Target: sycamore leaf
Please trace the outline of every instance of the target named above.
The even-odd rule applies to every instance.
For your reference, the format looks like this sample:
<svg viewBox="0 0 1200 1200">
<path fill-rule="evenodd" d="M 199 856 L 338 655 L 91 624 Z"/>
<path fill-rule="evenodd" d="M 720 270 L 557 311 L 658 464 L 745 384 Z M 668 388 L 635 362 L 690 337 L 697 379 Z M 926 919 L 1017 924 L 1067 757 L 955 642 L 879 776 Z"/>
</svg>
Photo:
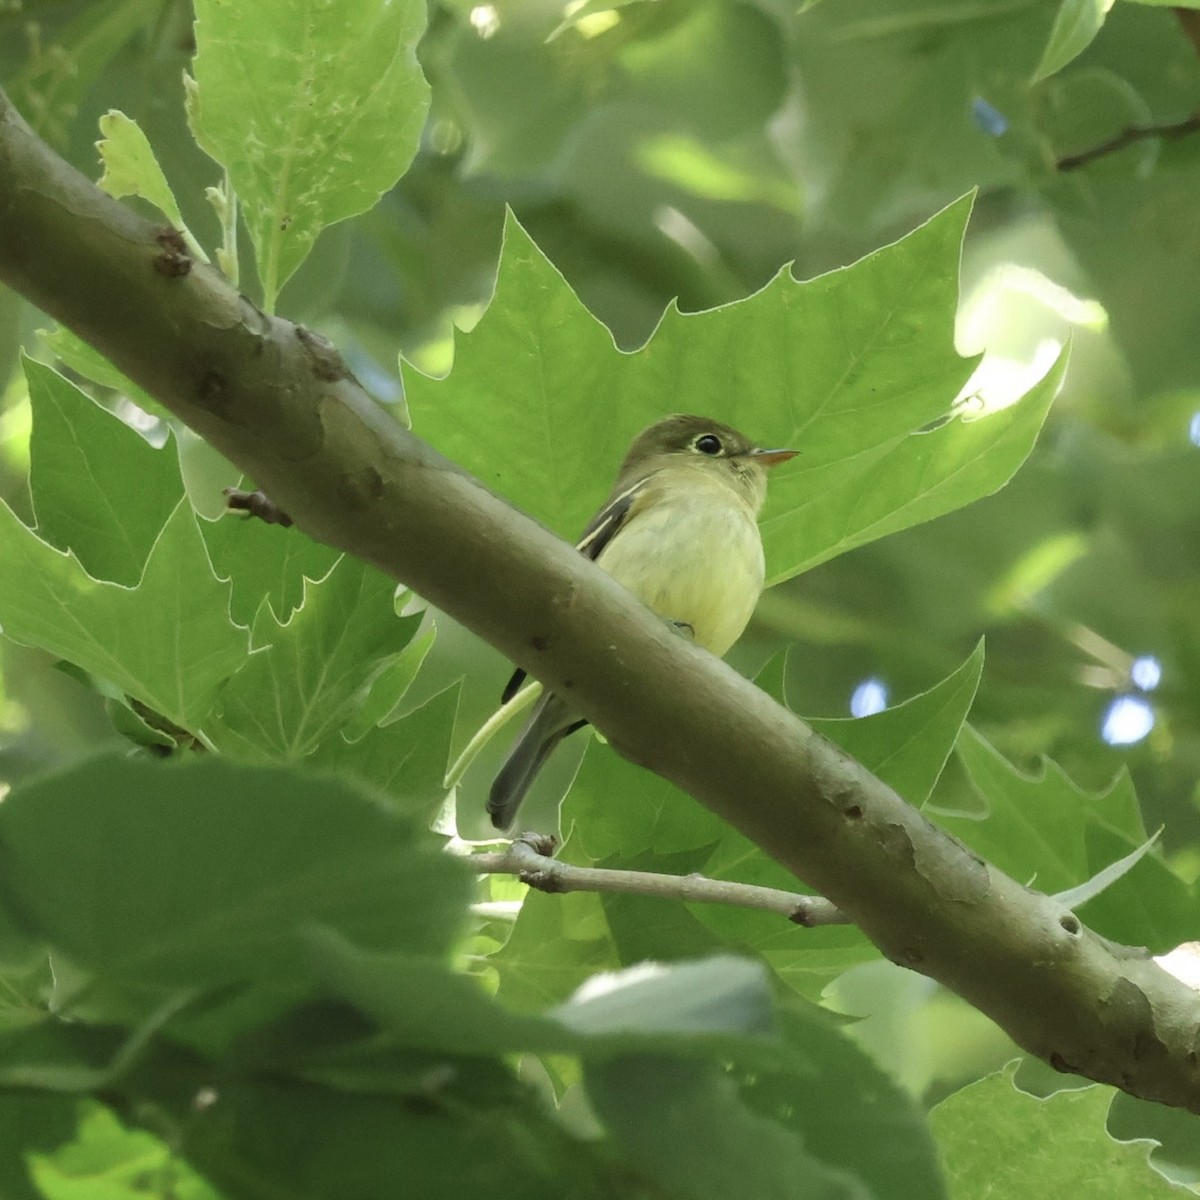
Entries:
<svg viewBox="0 0 1200 1200">
<path fill-rule="evenodd" d="M 71 551 L 92 577 L 133 586 L 141 576 L 151 548 L 183 496 L 183 485 L 173 443 L 158 451 L 126 424 L 102 408 L 61 375 L 33 359 L 24 360 L 33 418 L 30 446 L 30 488 L 39 537 L 61 551 Z"/>
<path fill-rule="evenodd" d="M 418 673 L 436 638 L 436 626 L 431 623 L 426 631 L 407 645 L 374 681 L 366 698 L 343 730 L 344 735 L 350 742 L 359 739 L 376 726 L 389 723 Z"/>
<path fill-rule="evenodd" d="M 1054 762 L 1046 762 L 1038 776 L 1028 776 L 1015 769 L 975 730 L 964 724 L 955 751 L 987 813 L 983 817 L 944 812 L 931 813 L 940 824 L 1005 872 L 1047 894 L 1069 893 L 1103 872 L 1104 888 L 1081 903 L 1080 917 L 1105 935 L 1124 942 L 1161 948 L 1176 944 L 1194 932 L 1194 890 L 1177 877 L 1160 856 L 1145 851 L 1146 838 L 1128 777 L 1121 774 L 1105 793 L 1092 794 L 1077 786 Z M 1133 859 L 1116 872 L 1118 860 Z"/>
<path fill-rule="evenodd" d="M 956 202 L 901 240 L 839 271 L 800 284 L 785 270 L 754 296 L 709 312 L 685 315 L 672 306 L 644 348 L 623 354 L 510 215 L 493 302 L 472 332 L 457 337 L 454 368 L 443 381 L 405 371 L 406 392 L 415 427 L 444 452 L 562 534 L 574 538 L 603 499 L 626 446 L 637 431 L 670 411 L 700 412 L 740 427 L 762 444 L 795 446 L 802 455 L 774 472 L 763 527 L 770 581 L 779 581 L 844 550 L 956 508 L 1001 487 L 1028 453 L 1061 376 L 1055 371 L 1019 403 L 967 422 L 950 412 L 975 363 L 956 354 L 953 338 L 960 245 L 971 203 L 969 197 Z"/>
<path fill-rule="evenodd" d="M 323 580 L 305 583 L 303 601 L 286 622 L 279 622 L 265 601 L 254 626 L 254 643 L 261 646 L 222 690 L 211 717 L 205 724 L 205 734 L 217 748 L 246 758 L 285 762 L 302 760 L 345 724 L 365 698 L 377 676 L 391 664 L 412 639 L 421 617 L 398 618 L 394 610 L 395 581 L 359 560 L 343 556 Z"/>
<path fill-rule="evenodd" d="M 1061 0 L 1051 33 L 1031 82 L 1039 82 L 1060 71 L 1086 49 L 1100 32 L 1113 0 Z"/>
<path fill-rule="evenodd" d="M 134 588 L 93 579 L 74 554 L 57 550 L 30 531 L 6 505 L 0 505 L 0 559 L 7 569 L 0 573 L 0 629 L 16 642 L 43 648 L 106 680 L 182 727 L 195 729 L 209 710 L 222 685 L 241 665 L 247 651 L 247 632 L 228 619 L 228 585 L 214 576 L 189 503 L 181 499 L 152 546 L 141 578 Z"/>
<path fill-rule="evenodd" d="M 265 598 L 278 621 L 285 622 L 303 601 L 306 581 L 325 579 L 339 559 L 340 552 L 314 541 L 295 529 L 229 514 L 214 521 L 202 520 L 199 525 L 218 576 L 231 580 L 230 612 L 236 622 L 250 626 L 260 611 Z"/>
<path fill-rule="evenodd" d="M 50 330 L 41 330 L 40 335 L 44 346 L 67 367 L 81 376 L 125 396 L 145 412 L 162 418 L 166 416 L 166 410 L 142 389 L 131 381 L 97 350 L 64 326 L 59 325 Z"/>
<path fill-rule="evenodd" d="M 1128 854 L 1099 871 L 1089 879 L 1076 887 L 1055 894 L 1054 898 L 1068 907 L 1080 906 L 1097 896 L 1129 872 L 1143 857 L 1158 840 L 1162 832 L 1161 828 Z"/>
<path fill-rule="evenodd" d="M 409 955 L 365 953 L 338 937 L 318 931 L 311 940 L 320 971 L 333 991 L 372 1017 L 390 1043 L 411 1050 L 478 1055 L 532 1052 L 578 1055 L 586 1068 L 621 1057 L 627 1066 L 621 1082 L 636 1090 L 638 1077 L 648 1085 L 655 1072 L 630 1072 L 627 1056 L 646 1053 L 677 1062 L 706 1062 L 718 1054 L 737 1093 L 729 1097 L 736 1111 L 752 1110 L 782 1144 L 794 1146 L 788 1132 L 822 1163 L 833 1164 L 881 1187 L 885 1182 L 923 1200 L 944 1196 L 934 1148 L 918 1106 L 884 1076 L 863 1051 L 840 1033 L 829 1013 L 775 996 L 761 964 L 720 954 L 667 964 L 647 964 L 589 977 L 552 1007 L 535 1014 L 513 1013 L 470 980 L 439 963 Z M 327 1060 L 316 1065 L 323 1078 L 345 1077 Z"/>
<path fill-rule="evenodd" d="M 862 1185 L 850 1175 L 819 1162 L 795 1133 L 747 1107 L 734 1081 L 718 1065 L 682 1062 L 655 1056 L 630 1057 L 587 1065 L 585 1076 L 588 1097 L 631 1163 L 664 1194 L 682 1196 L 694 1200 L 721 1200 L 737 1194 L 772 1200 L 853 1200 L 864 1195 Z"/>
<path fill-rule="evenodd" d="M 518 919 L 505 945 L 487 960 L 499 979 L 499 997 L 508 1008 L 523 1012 L 536 1011 L 565 1000 L 584 979 L 597 972 L 616 970 L 623 966 L 610 933 L 600 895 L 584 892 L 553 895 L 531 890 L 523 901 Z"/>
<path fill-rule="evenodd" d="M 469 885 L 467 874 L 442 851 L 440 839 L 401 818 L 349 783 L 294 770 L 242 767 L 210 755 L 203 760 L 166 764 L 117 758 L 94 759 L 69 771 L 15 787 L 0 807 L 0 840 L 6 853 L 0 900 L 78 966 L 104 979 L 147 988 L 203 988 L 238 979 L 297 980 L 312 976 L 301 935 L 319 922 L 366 948 L 444 954 L 463 916 Z"/>
<path fill-rule="evenodd" d="M 1171 1183 L 1149 1165 L 1153 1141 L 1122 1142 L 1110 1137 L 1105 1126 L 1115 1090 L 1100 1085 L 1059 1092 L 1043 1099 L 1018 1090 L 1014 1083 L 1015 1063 L 1000 1072 L 964 1086 L 932 1109 L 931 1122 L 953 1196 L 979 1195 L 979 1181 L 985 1180 L 989 1200 L 1022 1200 L 1029 1196 L 1084 1196 L 1117 1200 L 1135 1196 L 1142 1200 L 1166 1200 L 1190 1194 L 1190 1190 Z"/>
<path fill-rule="evenodd" d="M 353 741 L 341 733 L 325 739 L 307 760 L 309 766 L 336 769 L 374 787 L 391 798 L 398 811 L 428 819 L 445 798 L 444 778 L 458 705 L 459 684 L 455 683 L 400 719 L 375 727 Z M 347 726 L 347 733 L 358 725 L 357 717 Z"/>
<path fill-rule="evenodd" d="M 174 228 L 181 231 L 192 253 L 207 263 L 208 258 L 184 223 L 178 205 L 147 138 L 137 122 L 118 110 L 111 110 L 100 118 L 100 128 L 104 137 L 96 144 L 105 170 L 97 185 L 115 199 L 131 195 L 143 198 L 159 209 Z"/>
<path fill-rule="evenodd" d="M 415 156 L 430 94 L 416 59 L 415 46 L 425 27 L 426 6 L 406 0 L 384 5 L 375 0 L 341 0 L 336 5 L 316 0 L 261 0 L 250 6 L 196 0 L 194 83 L 189 89 L 188 114 L 192 130 L 201 147 L 227 169 L 255 246 L 267 310 L 273 310 L 279 289 L 308 254 L 322 228 L 367 210 L 394 184 Z"/>
<path fill-rule="evenodd" d="M 77 1102 L 78 1122 L 74 1138 L 51 1152 L 28 1154 L 30 1175 L 41 1195 L 50 1200 L 132 1200 L 145 1195 L 144 1184 L 149 1178 L 176 1200 L 220 1200 L 220 1195 L 160 1138 L 143 1129 L 128 1129 L 112 1111 L 92 1099 Z"/>
<path fill-rule="evenodd" d="M 951 814 L 939 815 L 939 822 L 1016 879 L 1051 894 L 1078 885 L 1088 874 L 1083 835 L 1086 802 L 1102 802 L 1104 797 L 1091 797 L 1075 786 L 1056 764 L 1048 762 L 1039 778 L 1018 773 L 978 732 L 968 726 L 963 728 L 956 753 L 978 794 L 985 799 L 989 813 L 984 821 Z"/>
<path fill-rule="evenodd" d="M 982 638 L 970 656 L 950 675 L 925 692 L 875 714 L 859 718 L 810 718 L 810 724 L 860 761 L 910 803 L 919 807 L 928 798 L 948 759 L 974 699 L 983 670 L 984 646 Z"/>
</svg>

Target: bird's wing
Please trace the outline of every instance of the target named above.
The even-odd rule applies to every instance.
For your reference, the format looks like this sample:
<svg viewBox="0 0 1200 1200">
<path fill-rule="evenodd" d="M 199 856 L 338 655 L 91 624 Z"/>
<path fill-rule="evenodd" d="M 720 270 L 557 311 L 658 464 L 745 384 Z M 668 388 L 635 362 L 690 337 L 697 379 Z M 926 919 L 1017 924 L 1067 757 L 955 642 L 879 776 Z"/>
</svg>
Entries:
<svg viewBox="0 0 1200 1200">
<path fill-rule="evenodd" d="M 635 501 L 650 482 L 649 478 L 644 478 L 616 495 L 599 511 L 586 528 L 575 548 L 594 562 L 617 533 L 627 522 L 634 508 Z"/>
<path fill-rule="evenodd" d="M 595 561 L 619 531 L 627 522 L 634 508 L 634 503 L 649 482 L 649 478 L 644 478 L 613 496 L 588 524 L 575 547 L 586 557 Z M 508 703 L 520 689 L 526 677 L 526 673 L 522 668 L 517 668 L 502 693 L 501 704 Z"/>
</svg>

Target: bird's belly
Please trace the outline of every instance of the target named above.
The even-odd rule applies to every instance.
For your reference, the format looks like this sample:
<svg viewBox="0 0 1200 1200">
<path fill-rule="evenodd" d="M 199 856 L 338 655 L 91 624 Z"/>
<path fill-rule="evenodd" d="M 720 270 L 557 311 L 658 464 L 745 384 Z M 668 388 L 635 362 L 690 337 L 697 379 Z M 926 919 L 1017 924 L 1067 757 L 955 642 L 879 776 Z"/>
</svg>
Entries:
<svg viewBox="0 0 1200 1200">
<path fill-rule="evenodd" d="M 760 537 L 753 517 L 743 506 L 685 502 L 678 504 L 655 504 L 629 522 L 599 557 L 598 564 L 663 617 L 690 625 L 696 642 L 720 657 L 733 645 L 749 621 L 764 583 L 764 561 Z"/>
</svg>

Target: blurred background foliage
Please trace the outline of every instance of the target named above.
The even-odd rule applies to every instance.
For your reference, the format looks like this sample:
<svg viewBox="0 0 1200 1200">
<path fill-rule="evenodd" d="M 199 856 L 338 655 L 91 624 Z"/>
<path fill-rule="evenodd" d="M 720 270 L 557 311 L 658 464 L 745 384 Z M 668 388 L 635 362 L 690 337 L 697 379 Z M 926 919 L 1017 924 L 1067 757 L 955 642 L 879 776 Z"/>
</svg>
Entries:
<svg viewBox="0 0 1200 1200">
<path fill-rule="evenodd" d="M 1200 31 L 1191 10 L 1117 2 L 1094 39 L 1058 70 L 1045 59 L 1067 15 L 1092 6 L 1041 0 L 851 0 L 803 5 L 796 0 L 493 0 L 434 1 L 419 56 L 434 94 L 417 162 L 372 212 L 329 229 L 281 294 L 278 310 L 331 336 L 381 402 L 401 406 L 397 354 L 433 374 L 450 369 L 454 331 L 476 321 L 492 290 L 505 208 L 509 206 L 623 350 L 644 344 L 672 298 L 690 312 L 748 296 L 789 262 L 800 279 L 837 268 L 896 238 L 969 189 L 979 189 L 963 257 L 959 350 L 988 353 L 978 389 L 1039 375 L 1062 343 L 1073 345 L 1066 384 L 1031 460 L 1003 492 L 950 516 L 842 556 L 769 593 L 733 660 L 752 672 L 787 644 L 789 700 L 800 713 L 844 717 L 913 695 L 950 673 L 985 633 L 988 660 L 971 720 L 1006 756 L 1032 772 L 1050 755 L 1082 786 L 1098 790 L 1127 765 L 1151 828 L 1164 824 L 1163 848 L 1186 879 L 1200 874 L 1200 299 L 1200 134 L 1140 139 L 1066 170 L 1060 160 L 1103 146 L 1128 126 L 1179 123 L 1200 109 Z M 202 195 L 219 175 L 185 131 L 182 74 L 194 49 L 186 0 L 12 0 L 0 6 L 0 76 L 14 102 L 56 148 L 95 179 L 97 118 L 119 107 L 146 130 L 191 226 L 212 243 L 217 224 Z M 11 781 L 115 738 L 98 699 L 34 652 L 3 644 L 0 770 Z M 15 360 L 42 320 L 8 292 L 0 292 L 0 493 L 24 515 L 29 411 Z M 444 625 L 413 702 L 465 675 L 457 738 L 460 745 L 493 705 L 506 667 L 476 641 Z M 934 797 L 955 806 L 968 783 L 953 760 Z M 192 445 L 194 477 L 222 471 Z M 956 1067 L 912 1066 L 914 1084 Z M 971 1057 L 970 1029 L 949 1053 Z M 921 1020 L 955 1020 L 928 1004 Z"/>
</svg>

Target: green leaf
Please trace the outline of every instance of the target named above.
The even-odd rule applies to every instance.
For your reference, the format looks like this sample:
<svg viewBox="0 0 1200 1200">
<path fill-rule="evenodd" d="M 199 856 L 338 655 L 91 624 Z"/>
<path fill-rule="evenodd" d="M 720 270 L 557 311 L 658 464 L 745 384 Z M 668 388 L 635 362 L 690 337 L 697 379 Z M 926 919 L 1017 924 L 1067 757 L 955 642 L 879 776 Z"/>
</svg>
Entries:
<svg viewBox="0 0 1200 1200">
<path fill-rule="evenodd" d="M 744 951 L 744 945 L 723 945 L 719 938 L 696 915 L 697 907 L 659 898 L 601 893 L 602 903 L 610 934 L 621 962 L 628 967 L 643 962 L 677 962 L 720 954 L 724 950 Z M 619 859 L 603 859 L 593 865 L 601 868 L 614 868 L 640 872 L 653 871 L 680 877 L 700 872 L 710 852 L 709 846 L 666 855 L 649 852 Z M 561 857 L 572 859 L 570 844 Z"/>
<path fill-rule="evenodd" d="M 231 579 L 230 613 L 236 623 L 251 626 L 266 599 L 278 621 L 286 621 L 304 599 L 305 581 L 316 581 L 326 577 L 340 558 L 340 552 L 314 541 L 296 529 L 227 514 L 216 521 L 200 520 L 200 528 L 218 577 Z"/>
<path fill-rule="evenodd" d="M 426 632 L 414 639 L 374 681 L 366 698 L 343 731 L 348 740 L 355 741 L 376 726 L 386 724 L 396 711 L 418 673 L 436 638 L 436 626 L 431 623 Z"/>
<path fill-rule="evenodd" d="M 564 1001 L 536 1016 L 512 1012 L 482 989 L 478 981 L 453 972 L 446 964 L 409 955 L 369 953 L 323 930 L 311 936 L 314 958 L 331 989 L 375 1020 L 398 1042 L 414 1048 L 452 1053 L 487 1054 L 525 1051 L 606 1055 L 636 1049 L 704 1058 L 716 1050 L 761 1064 L 780 1060 L 768 977 L 760 965 L 746 959 L 719 955 L 692 962 L 648 964 L 589 978 Z"/>
<path fill-rule="evenodd" d="M 155 1191 L 174 1200 L 221 1200 L 217 1193 L 182 1159 L 176 1156 L 163 1140 L 142 1129 L 128 1130 L 112 1111 L 95 1101 L 80 1101 L 77 1107 L 78 1121 L 74 1138 L 51 1153 L 31 1153 L 28 1162 L 31 1177 L 46 1200 L 145 1200 L 148 1180 L 152 1180 Z"/>
<path fill-rule="evenodd" d="M 0 1034 L 0 1086 L 81 1093 L 109 1087 L 129 1065 L 138 1051 L 144 1049 L 145 1037 L 122 1037 L 123 1031 L 113 1028 L 104 1029 L 48 1018 L 43 1008 L 34 1019 Z"/>
<path fill-rule="evenodd" d="M 964 725 L 955 751 L 987 811 L 983 818 L 945 812 L 933 813 L 940 824 L 1012 877 L 1049 894 L 1067 893 L 1139 848 L 1146 841 L 1127 778 L 1119 777 L 1105 793 L 1091 794 L 1074 784 L 1055 763 L 1047 761 L 1037 777 L 1017 772 L 976 730 Z M 1105 875 L 1108 885 L 1080 909 L 1081 918 L 1101 932 L 1123 942 L 1166 949 L 1188 938 L 1187 924 L 1194 921 L 1194 892 L 1155 854 L 1145 853 L 1114 880 Z"/>
<path fill-rule="evenodd" d="M 787 1008 L 788 1043 L 780 1042 L 768 973 L 757 962 L 724 954 L 671 963 L 638 963 L 630 968 L 586 977 L 564 1000 L 534 1016 L 511 1011 L 472 980 L 455 973 L 442 963 L 403 954 L 368 952 L 322 930 L 310 936 L 314 959 L 331 990 L 377 1022 L 397 1045 L 448 1053 L 481 1054 L 501 1052 L 573 1053 L 585 1057 L 605 1057 L 628 1052 L 660 1053 L 702 1059 L 717 1055 L 756 1070 L 772 1070 L 800 1077 L 815 1056 L 840 1072 L 854 1064 L 855 1084 L 878 1090 L 880 1078 L 861 1050 L 845 1040 L 835 1047 L 821 1045 L 822 1039 L 837 1038 L 836 1019 L 816 1008 Z"/>
<path fill-rule="evenodd" d="M 564 1196 L 618 1196 L 624 1179 L 588 1145 L 571 1136 L 548 1110 L 543 1097 L 505 1077 L 498 1087 L 496 1065 L 489 1060 L 444 1059 L 420 1064 L 412 1094 L 398 1096 L 339 1090 L 292 1080 L 232 1081 L 220 1089 L 220 1120 L 195 1121 L 185 1108 L 177 1114 L 188 1158 L 230 1198 L 262 1200 L 302 1197 L 306 1200 L 345 1200 L 349 1197 L 470 1197 L 474 1200 L 560 1200 Z"/>
<path fill-rule="evenodd" d="M 589 748 L 562 809 L 561 827 L 574 830 L 589 861 L 630 858 L 647 851 L 661 855 L 708 846 L 719 840 L 726 828 L 721 819 L 672 784 L 620 757 L 608 747 L 593 743 Z"/>
<path fill-rule="evenodd" d="M 563 1003 L 536 1016 L 510 1013 L 475 982 L 452 973 L 444 964 L 393 954 L 371 954 L 323 932 L 312 939 L 316 961 L 330 988 L 378 1023 L 391 1045 L 441 1054 L 483 1055 L 501 1053 L 577 1054 L 586 1062 L 609 1061 L 615 1055 L 648 1054 L 708 1062 L 731 1062 L 742 1101 L 769 1122 L 791 1131 L 824 1163 L 835 1163 L 866 1180 L 908 1187 L 903 1193 L 931 1200 L 943 1195 L 934 1150 L 918 1106 L 884 1077 L 863 1052 L 839 1032 L 829 1014 L 791 1001 L 780 1014 L 784 1037 L 780 1041 L 767 978 L 759 964 L 720 955 L 693 962 L 645 965 L 590 979 Z M 353 1058 L 325 1059 L 304 1069 L 322 1078 L 345 1078 Z"/>
<path fill-rule="evenodd" d="M 1061 376 L 1055 371 L 1021 402 L 975 420 L 952 419 L 927 433 L 920 430 L 946 416 L 973 368 L 953 348 L 959 250 L 971 202 L 960 200 L 906 237 L 843 270 L 799 284 L 785 270 L 755 296 L 713 311 L 686 315 L 672 307 L 646 346 L 631 355 L 620 352 L 513 218 L 509 218 L 494 299 L 474 331 L 457 339 L 454 369 L 444 381 L 405 372 L 406 393 L 416 428 L 457 461 L 567 537 L 576 536 L 600 501 L 631 437 L 669 410 L 701 412 L 741 427 L 762 443 L 795 445 L 802 455 L 774 473 L 762 528 L 773 583 L 855 546 L 956 508 L 999 488 L 1027 456 Z"/>
<path fill-rule="evenodd" d="M 1106 142 L 1126 126 L 1153 123 L 1156 115 L 1146 96 L 1121 73 L 1100 66 L 1080 65 L 1073 70 L 1052 78 L 1043 85 L 1045 112 L 1042 122 L 1042 134 L 1048 152 L 1056 156 L 1076 153 Z M 1154 140 L 1142 140 L 1108 154 L 1102 154 L 1086 173 L 1135 178 L 1151 170 L 1160 150 Z M 1073 205 L 1061 204 L 1068 226 Z M 1060 178 L 1057 183 L 1060 188 L 1073 186 Z"/>
<path fill-rule="evenodd" d="M 453 971 L 443 962 L 409 955 L 369 953 L 324 929 L 310 935 L 313 960 L 328 989 L 377 1022 L 395 1041 L 406 1046 L 443 1053 L 482 1055 L 512 1052 L 570 1052 L 579 1041 L 558 1023 L 541 1016 L 510 1012 L 482 989 L 477 979 Z"/>
<path fill-rule="evenodd" d="M 1054 898 L 1067 907 L 1074 907 L 1082 905 L 1099 895 L 1131 870 L 1145 855 L 1158 840 L 1162 830 L 1160 829 L 1130 853 L 1110 864 L 1082 884 L 1063 892 L 1057 893 Z"/>
<path fill-rule="evenodd" d="M 1087 48 L 1101 30 L 1113 0 L 1061 0 L 1049 40 L 1031 81 L 1039 82 L 1060 71 Z"/>
<path fill-rule="evenodd" d="M 159 209 L 174 228 L 183 231 L 194 253 L 198 253 L 203 262 L 208 260 L 186 228 L 174 196 L 146 136 L 137 122 L 118 110 L 110 110 L 100 118 L 100 129 L 104 137 L 96 144 L 105 170 L 97 185 L 116 199 L 132 195 L 141 197 Z"/>
<path fill-rule="evenodd" d="M 180 730 L 166 722 L 161 717 L 130 700 L 122 690 L 105 679 L 91 674 L 67 660 L 60 660 L 56 665 L 57 669 L 103 697 L 106 711 L 117 733 L 139 746 L 152 746 L 168 751 L 176 750 L 182 739 Z"/>
<path fill-rule="evenodd" d="M 394 612 L 395 581 L 356 559 L 344 556 L 322 581 L 305 583 L 304 600 L 285 623 L 278 621 L 265 601 L 254 627 L 254 642 L 262 646 L 221 691 L 211 717 L 205 722 L 205 733 L 217 748 L 250 759 L 300 761 L 343 726 L 365 698 L 374 680 L 411 641 L 421 617 L 398 618 Z"/>
<path fill-rule="evenodd" d="M 1 891 L 6 905 L 70 960 L 103 979 L 150 988 L 206 988 L 237 979 L 303 981 L 312 975 L 302 934 L 316 925 L 326 925 L 362 947 L 443 954 L 463 917 L 469 883 L 464 871 L 441 851 L 439 839 L 412 826 L 345 782 L 292 770 L 238 767 L 217 758 L 164 765 L 108 757 L 12 790 L 0 809 L 0 840 L 6 865 Z"/>
<path fill-rule="evenodd" d="M 584 980 L 599 971 L 612 971 L 622 966 L 611 937 L 600 896 L 582 891 L 558 896 L 531 890 L 522 902 L 520 915 L 505 945 L 486 960 L 499 977 L 499 997 L 508 1008 L 522 1012 L 537 1011 L 566 1000 Z"/>
<path fill-rule="evenodd" d="M 939 815 L 939 822 L 1016 879 L 1051 895 L 1079 884 L 1089 876 L 1083 839 L 1085 803 L 1103 801 L 1103 797 L 1091 797 L 1074 785 L 1054 762 L 1047 762 L 1038 778 L 1019 774 L 976 730 L 967 725 L 962 731 L 956 752 L 978 794 L 986 801 L 988 816 L 983 821 L 950 814 Z"/>
<path fill-rule="evenodd" d="M 1087 924 L 1124 944 L 1148 946 L 1161 953 L 1195 937 L 1196 885 L 1185 883 L 1158 853 L 1149 852 L 1138 859 L 1113 882 L 1077 910 Z M 1098 874 L 1106 866 L 1126 862 L 1131 841 L 1106 822 L 1092 821 L 1085 830 L 1085 844 L 1090 869 Z"/>
<path fill-rule="evenodd" d="M 49 367 L 27 358 L 24 365 L 34 421 L 30 444 L 30 486 L 39 537 L 61 551 L 71 551 L 93 578 L 134 586 L 140 578 L 153 545 L 184 494 L 174 443 L 159 450 Z"/>
<path fill-rule="evenodd" d="M 632 4 L 641 2 L 641 0 L 576 0 L 576 3 L 567 5 L 561 21 L 546 38 L 547 44 L 570 30 L 576 28 L 582 23 L 586 23 L 587 18 L 600 14 L 605 14 Z"/>
<path fill-rule="evenodd" d="M 865 1200 L 866 1193 L 850 1176 L 820 1163 L 804 1147 L 803 1140 L 790 1130 L 753 1112 L 744 1104 L 733 1081 L 716 1066 L 659 1057 L 633 1056 L 608 1063 L 587 1064 L 585 1074 L 587 1093 L 598 1114 L 634 1167 L 666 1194 L 692 1200 L 724 1200 L 733 1195 L 755 1196 L 756 1200 Z"/>
<path fill-rule="evenodd" d="M 787 646 L 773 655 L 754 678 L 757 685 L 777 702 L 785 707 L 792 708 L 788 701 L 786 684 L 791 646 Z"/>
<path fill-rule="evenodd" d="M 200 146 L 228 170 L 256 249 L 266 309 L 273 312 L 279 289 L 306 257 L 322 228 L 370 209 L 406 169 L 416 153 L 430 94 L 416 60 L 415 47 L 425 28 L 426 5 L 408 0 L 383 5 L 376 0 L 344 0 L 336 5 L 317 0 L 265 0 L 248 8 L 215 0 L 198 0 L 195 6 L 197 50 L 188 107 L 190 124 Z"/>
<path fill-rule="evenodd" d="M 984 662 L 984 645 L 981 639 L 970 657 L 949 676 L 925 692 L 875 714 L 860 718 L 810 718 L 809 724 L 853 756 L 910 803 L 919 807 L 927 800 L 950 755 L 978 689 Z"/>
<path fill-rule="evenodd" d="M 39 331 L 44 346 L 68 368 L 83 377 L 123 395 L 145 412 L 162 418 L 166 416 L 166 410 L 142 389 L 131 381 L 98 351 L 64 326 L 58 325 L 54 329 Z"/>
<path fill-rule="evenodd" d="M 729 956 L 716 956 L 696 962 L 667 966 L 648 964 L 595 982 L 552 1011 L 555 1018 L 574 1031 L 582 1035 L 639 1033 L 658 1035 L 658 1039 L 728 1031 L 765 1035 L 775 1030 L 766 972 L 757 963 Z"/>
<path fill-rule="evenodd" d="M 1086 1196 L 1091 1200 L 1156 1200 L 1189 1195 L 1189 1190 L 1170 1183 L 1149 1165 L 1153 1141 L 1117 1142 L 1104 1127 L 1114 1090 L 1100 1085 L 1058 1092 L 1042 1100 L 1017 1089 L 1013 1081 L 1016 1065 L 962 1088 L 936 1106 L 930 1116 L 949 1182 L 952 1200 L 967 1200 L 980 1195 L 983 1180 L 989 1200 L 1023 1200 L 1030 1196 Z"/>
<path fill-rule="evenodd" d="M 140 582 L 132 588 L 91 578 L 73 555 L 60 552 L 38 538 L 5 506 L 0 504 L 0 558 L 7 566 L 0 574 L 0 625 L 7 636 L 22 644 L 42 647 L 105 679 L 182 727 L 196 729 L 225 681 L 243 662 L 247 648 L 245 631 L 232 624 L 227 615 L 229 588 L 214 577 L 189 504 L 181 500 L 152 547 Z"/>
<path fill-rule="evenodd" d="M 849 550 L 955 510 L 998 490 L 1014 475 L 1030 453 L 1066 372 L 1065 351 L 1047 374 L 1016 403 L 977 419 L 958 417 L 925 432 L 917 430 L 884 451 L 842 463 L 835 474 L 817 472 L 814 480 L 784 479 L 764 517 L 761 528 L 768 557 L 769 585 Z M 794 566 L 786 567 L 787 555 L 772 549 L 780 543 L 793 545 Z"/>
<path fill-rule="evenodd" d="M 871 1187 L 871 1196 L 940 1200 L 947 1195 L 936 1144 L 930 1131 L 924 1105 L 893 1080 L 858 1043 L 835 1026 L 829 1012 L 794 996 L 777 1000 L 777 1018 L 787 1050 L 808 1064 L 808 1074 L 788 1069 L 781 1063 L 777 1070 L 759 1067 L 750 1080 L 742 1080 L 742 1097 L 749 1106 L 791 1128 L 803 1137 L 805 1147 L 825 1163 L 836 1164 L 853 1173 Z M 819 1088 L 810 1085 L 811 1072 L 823 1081 Z"/>
<path fill-rule="evenodd" d="M 459 698 L 459 686 L 457 682 L 400 719 L 374 728 L 353 742 L 338 734 L 324 741 L 307 761 L 310 766 L 337 770 L 377 789 L 389 796 L 401 812 L 428 821 L 446 797 L 444 780 Z"/>
<path fill-rule="evenodd" d="M 181 743 L 175 735 L 157 727 L 144 717 L 125 696 L 108 696 L 105 700 L 105 709 L 116 732 L 138 747 L 154 747 L 160 751 L 169 753 L 178 749 Z M 111 686 L 95 679 L 106 690 Z"/>
</svg>

